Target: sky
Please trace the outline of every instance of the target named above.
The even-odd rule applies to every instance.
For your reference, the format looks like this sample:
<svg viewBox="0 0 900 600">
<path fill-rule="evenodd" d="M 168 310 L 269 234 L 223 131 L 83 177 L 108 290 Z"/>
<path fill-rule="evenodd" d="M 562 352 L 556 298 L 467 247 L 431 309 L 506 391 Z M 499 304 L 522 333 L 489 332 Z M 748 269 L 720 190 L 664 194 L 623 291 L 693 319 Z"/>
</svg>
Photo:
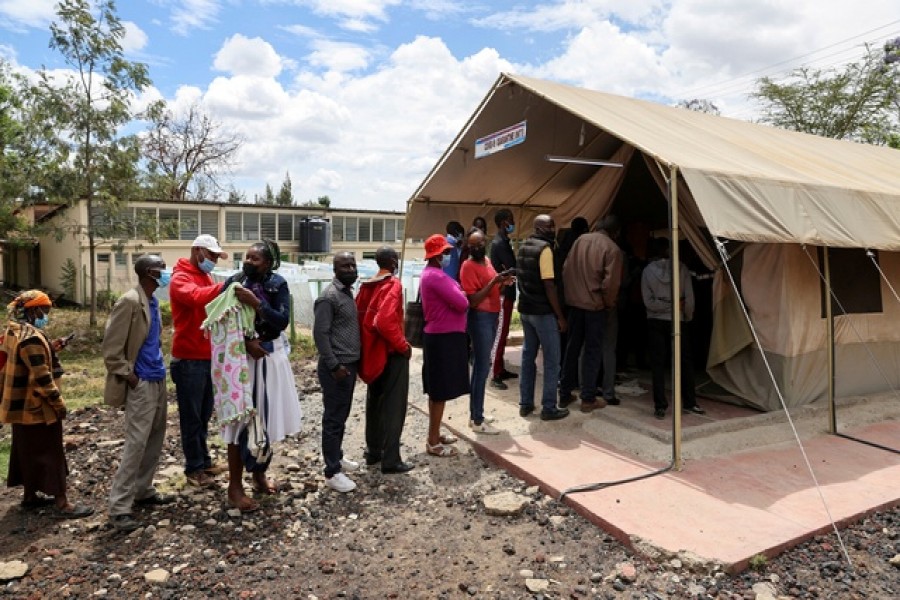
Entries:
<svg viewBox="0 0 900 600">
<path fill-rule="evenodd" d="M 288 174 L 297 203 L 328 195 L 334 207 L 404 210 L 406 202 L 456 136 L 501 73 L 508 72 L 668 104 L 695 97 L 712 101 L 725 116 L 753 120 L 759 109 L 747 96 L 760 76 L 782 79 L 797 67 L 831 68 L 862 57 L 866 44 L 877 46 L 900 35 L 900 0 L 558 0 L 549 2 L 489 0 L 119 0 L 116 11 L 128 31 L 122 42 L 127 59 L 148 64 L 152 86 L 135 99 L 136 110 L 163 98 L 176 113 L 196 103 L 226 131 L 238 134 L 244 140 L 224 185 L 233 185 L 251 200 L 269 184 L 276 193 Z M 47 43 L 56 0 L 0 0 L 0 56 L 22 72 L 67 67 Z"/>
</svg>

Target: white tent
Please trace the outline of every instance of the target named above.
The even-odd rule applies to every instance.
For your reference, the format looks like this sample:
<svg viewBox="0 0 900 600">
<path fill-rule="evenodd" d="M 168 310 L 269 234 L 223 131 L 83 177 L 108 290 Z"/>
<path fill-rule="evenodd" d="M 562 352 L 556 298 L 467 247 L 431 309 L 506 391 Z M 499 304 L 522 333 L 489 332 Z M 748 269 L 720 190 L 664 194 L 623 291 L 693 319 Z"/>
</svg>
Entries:
<svg viewBox="0 0 900 600">
<path fill-rule="evenodd" d="M 514 210 L 519 235 L 528 235 L 534 215 L 548 212 L 561 225 L 580 215 L 592 222 L 613 210 L 625 221 L 637 219 L 659 228 L 668 225 L 667 191 L 675 189 L 681 231 L 706 266 L 716 270 L 712 336 L 707 367 L 713 379 L 749 404 L 769 410 L 780 406 L 743 317 L 735 312 L 734 293 L 723 272 L 712 238 L 732 241 L 740 265 L 738 285 L 789 405 L 805 404 L 826 394 L 828 337 L 820 273 L 828 255 L 821 248 L 874 249 L 885 280 L 860 249 L 833 276 L 845 280 L 868 268 L 866 295 L 847 281 L 843 287 L 862 306 L 836 318 L 835 334 L 838 394 L 856 394 L 900 386 L 900 303 L 891 290 L 900 284 L 900 193 L 900 151 L 808 135 L 504 73 L 499 78 L 466 125 L 408 202 L 407 234 L 416 238 L 443 231 L 447 220 L 469 223 L 475 215 L 490 217 L 500 206 Z M 552 157 L 602 159 L 624 165 L 618 168 L 550 161 Z"/>
</svg>

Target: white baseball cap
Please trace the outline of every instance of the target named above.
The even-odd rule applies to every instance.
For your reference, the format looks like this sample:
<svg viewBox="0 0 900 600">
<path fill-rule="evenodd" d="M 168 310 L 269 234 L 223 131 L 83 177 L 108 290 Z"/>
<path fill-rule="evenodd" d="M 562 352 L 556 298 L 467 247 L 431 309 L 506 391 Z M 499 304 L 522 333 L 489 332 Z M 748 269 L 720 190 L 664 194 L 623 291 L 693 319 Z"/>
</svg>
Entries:
<svg viewBox="0 0 900 600">
<path fill-rule="evenodd" d="M 196 237 L 192 243 L 192 247 L 199 247 L 204 248 L 213 253 L 216 253 L 222 256 L 226 256 L 226 254 L 219 245 L 218 242 L 214 236 L 208 234 L 204 234 Z"/>
</svg>

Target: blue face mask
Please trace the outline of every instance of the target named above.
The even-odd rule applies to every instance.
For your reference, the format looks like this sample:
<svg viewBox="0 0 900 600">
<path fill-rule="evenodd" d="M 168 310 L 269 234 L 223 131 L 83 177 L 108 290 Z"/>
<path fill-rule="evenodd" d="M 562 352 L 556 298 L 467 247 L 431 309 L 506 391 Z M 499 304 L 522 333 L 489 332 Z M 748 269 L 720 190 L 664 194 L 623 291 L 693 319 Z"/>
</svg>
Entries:
<svg viewBox="0 0 900 600">
<path fill-rule="evenodd" d="M 159 278 L 153 278 L 157 284 L 160 288 L 164 288 L 168 286 L 171 280 L 171 274 L 165 271 L 161 272 L 161 273 Z"/>
<path fill-rule="evenodd" d="M 449 254 L 442 254 L 440 263 L 442 268 L 448 266 L 451 260 L 451 255 Z"/>
<path fill-rule="evenodd" d="M 210 273 L 215 269 L 216 263 L 208 258 L 204 258 L 204 260 L 198 265 L 201 271 L 205 273 Z"/>
<path fill-rule="evenodd" d="M 514 232 L 515 228 L 514 224 L 508 224 L 506 227 L 506 232 L 507 234 L 511 234 Z"/>
<path fill-rule="evenodd" d="M 34 320 L 34 326 L 39 329 L 44 329 L 49 323 L 49 315 L 43 315 Z"/>
</svg>

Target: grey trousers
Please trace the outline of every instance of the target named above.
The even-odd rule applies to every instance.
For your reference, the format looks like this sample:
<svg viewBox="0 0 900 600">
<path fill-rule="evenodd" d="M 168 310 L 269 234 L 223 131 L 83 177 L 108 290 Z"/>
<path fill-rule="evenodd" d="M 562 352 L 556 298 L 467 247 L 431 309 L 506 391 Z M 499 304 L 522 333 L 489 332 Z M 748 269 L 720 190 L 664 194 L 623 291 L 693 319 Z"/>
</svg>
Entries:
<svg viewBox="0 0 900 600">
<path fill-rule="evenodd" d="M 135 389 L 128 389 L 125 410 L 125 440 L 122 457 L 110 489 L 109 508 L 109 516 L 115 516 L 131 513 L 134 500 L 147 498 L 152 496 L 157 492 L 151 483 L 159 461 L 165 435 L 167 410 L 165 381 L 149 382 L 141 380 Z"/>
</svg>

